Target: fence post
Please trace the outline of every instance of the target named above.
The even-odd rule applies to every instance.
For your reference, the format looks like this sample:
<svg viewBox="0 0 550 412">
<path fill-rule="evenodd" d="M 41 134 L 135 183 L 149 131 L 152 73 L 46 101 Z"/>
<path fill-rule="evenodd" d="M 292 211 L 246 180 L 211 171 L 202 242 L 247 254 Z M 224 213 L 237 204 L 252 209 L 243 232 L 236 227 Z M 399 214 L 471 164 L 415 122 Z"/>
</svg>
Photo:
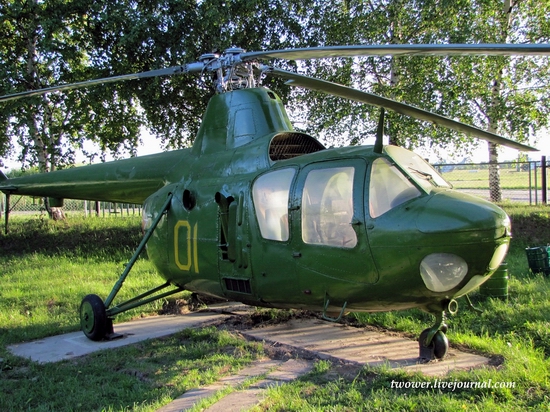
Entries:
<svg viewBox="0 0 550 412">
<path fill-rule="evenodd" d="M 530 160 L 527 164 L 529 168 L 529 205 L 530 207 L 533 203 L 533 183 L 531 180 L 531 163 Z"/>
<path fill-rule="evenodd" d="M 534 172 L 534 176 L 535 194 L 535 205 L 538 205 L 538 177 L 537 162 L 534 162 L 534 168 L 535 168 Z"/>
<path fill-rule="evenodd" d="M 547 178 L 546 171 L 547 167 L 546 162 L 546 156 L 542 156 L 541 160 L 542 172 L 541 178 L 542 178 L 541 184 L 542 186 L 542 204 L 545 205 L 547 204 Z"/>
</svg>

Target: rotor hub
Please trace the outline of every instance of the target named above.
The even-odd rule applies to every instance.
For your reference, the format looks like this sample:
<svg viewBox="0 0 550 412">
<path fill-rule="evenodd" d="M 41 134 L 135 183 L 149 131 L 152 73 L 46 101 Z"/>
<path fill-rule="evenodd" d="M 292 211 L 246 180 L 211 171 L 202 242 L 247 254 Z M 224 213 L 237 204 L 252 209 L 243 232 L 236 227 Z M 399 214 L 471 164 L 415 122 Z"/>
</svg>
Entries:
<svg viewBox="0 0 550 412">
<path fill-rule="evenodd" d="M 203 65 L 203 72 L 210 72 L 213 85 L 217 93 L 222 93 L 234 90 L 256 87 L 258 83 L 261 72 L 257 63 L 252 61 L 243 61 L 240 55 L 246 51 L 237 47 L 233 47 L 225 50 L 223 54 L 209 53 L 202 55 L 199 60 Z"/>
</svg>

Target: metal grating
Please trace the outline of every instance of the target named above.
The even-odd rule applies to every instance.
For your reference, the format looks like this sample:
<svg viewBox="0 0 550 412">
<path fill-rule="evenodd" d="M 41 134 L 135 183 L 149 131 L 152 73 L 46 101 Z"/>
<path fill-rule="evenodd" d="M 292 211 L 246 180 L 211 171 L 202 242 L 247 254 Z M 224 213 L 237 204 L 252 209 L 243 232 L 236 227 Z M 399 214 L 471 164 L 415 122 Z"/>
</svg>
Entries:
<svg viewBox="0 0 550 412">
<path fill-rule="evenodd" d="M 323 145 L 313 137 L 306 134 L 300 133 L 287 132 L 279 134 L 273 137 L 269 149 L 270 160 L 275 161 L 290 159 L 305 154 L 316 152 L 325 149 Z"/>
<path fill-rule="evenodd" d="M 226 289 L 228 290 L 242 293 L 251 294 L 251 290 L 250 281 L 246 279 L 244 280 L 242 279 L 224 278 Z"/>
</svg>

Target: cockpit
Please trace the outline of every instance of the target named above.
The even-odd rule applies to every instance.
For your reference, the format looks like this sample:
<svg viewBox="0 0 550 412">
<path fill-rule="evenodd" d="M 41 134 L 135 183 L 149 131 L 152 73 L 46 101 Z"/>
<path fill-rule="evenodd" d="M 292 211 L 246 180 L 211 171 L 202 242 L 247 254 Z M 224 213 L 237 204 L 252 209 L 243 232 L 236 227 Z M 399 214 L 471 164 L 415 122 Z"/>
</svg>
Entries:
<svg viewBox="0 0 550 412">
<path fill-rule="evenodd" d="M 299 204 L 295 209 L 299 211 L 299 215 L 292 215 L 300 229 L 303 243 L 353 249 L 357 244 L 357 236 L 353 226 L 355 211 L 362 207 L 360 203 L 367 202 L 370 218 L 375 218 L 408 201 L 429 193 L 436 188 L 450 188 L 451 186 L 421 157 L 405 149 L 394 146 L 385 146 L 384 152 L 387 156 L 378 157 L 372 163 L 367 191 L 362 178 L 366 169 L 364 163 L 343 159 L 319 164 L 299 170 L 295 166 L 274 170 L 261 175 L 253 184 L 252 192 L 256 216 L 261 234 L 264 239 L 284 242 L 290 239 L 289 207 L 292 191 Z"/>
<path fill-rule="evenodd" d="M 369 193 L 369 211 L 372 218 L 380 216 L 397 206 L 422 195 L 421 189 L 429 194 L 435 188 L 451 188 L 451 186 L 436 170 L 417 154 L 396 146 L 386 146 L 383 151 L 392 159 L 393 163 L 388 159 L 381 157 L 374 160 L 371 170 Z"/>
</svg>

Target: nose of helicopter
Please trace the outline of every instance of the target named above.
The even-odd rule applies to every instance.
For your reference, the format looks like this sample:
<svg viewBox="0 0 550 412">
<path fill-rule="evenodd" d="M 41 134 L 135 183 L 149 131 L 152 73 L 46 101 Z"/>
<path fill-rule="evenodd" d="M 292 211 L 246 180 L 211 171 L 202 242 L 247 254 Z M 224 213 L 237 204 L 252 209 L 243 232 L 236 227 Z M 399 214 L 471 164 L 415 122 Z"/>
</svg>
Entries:
<svg viewBox="0 0 550 412">
<path fill-rule="evenodd" d="M 431 239 L 433 244 L 438 250 L 424 257 L 420 266 L 420 273 L 427 288 L 434 292 L 447 292 L 463 284 L 462 288 L 456 292 L 455 297 L 461 296 L 484 282 L 491 273 L 499 267 L 507 253 L 510 236 L 510 220 L 504 211 L 496 205 L 479 198 L 454 191 L 448 190 L 433 195 L 427 202 L 418 216 L 416 223 L 417 229 Z"/>
<path fill-rule="evenodd" d="M 477 197 L 451 190 L 447 190 L 433 195 L 417 218 L 416 225 L 419 231 L 423 233 L 469 233 L 481 241 L 489 241 L 510 236 L 510 220 L 506 213 L 496 205 Z"/>
</svg>

